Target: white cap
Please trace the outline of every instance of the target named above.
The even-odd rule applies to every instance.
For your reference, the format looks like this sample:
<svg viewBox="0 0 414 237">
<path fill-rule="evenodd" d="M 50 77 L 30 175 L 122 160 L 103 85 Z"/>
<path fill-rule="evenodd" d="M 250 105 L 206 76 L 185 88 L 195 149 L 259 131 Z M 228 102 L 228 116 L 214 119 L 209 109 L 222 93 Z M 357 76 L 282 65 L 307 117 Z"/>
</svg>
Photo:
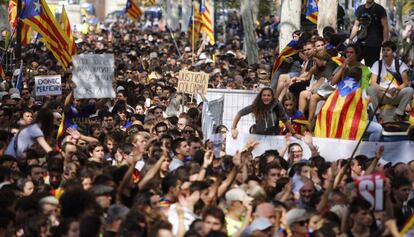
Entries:
<svg viewBox="0 0 414 237">
<path fill-rule="evenodd" d="M 242 202 L 252 200 L 252 198 L 247 195 L 245 191 L 239 188 L 235 188 L 226 192 L 225 197 L 226 200 L 229 201 L 240 201 Z"/>
<path fill-rule="evenodd" d="M 309 218 L 305 209 L 298 208 L 294 208 L 290 210 L 289 210 L 286 215 L 286 224 L 290 227 L 295 223 L 299 221 L 306 220 L 310 219 Z"/>
<path fill-rule="evenodd" d="M 21 99 L 20 95 L 18 93 L 14 93 L 12 94 L 11 94 L 10 98 L 13 99 Z"/>
</svg>

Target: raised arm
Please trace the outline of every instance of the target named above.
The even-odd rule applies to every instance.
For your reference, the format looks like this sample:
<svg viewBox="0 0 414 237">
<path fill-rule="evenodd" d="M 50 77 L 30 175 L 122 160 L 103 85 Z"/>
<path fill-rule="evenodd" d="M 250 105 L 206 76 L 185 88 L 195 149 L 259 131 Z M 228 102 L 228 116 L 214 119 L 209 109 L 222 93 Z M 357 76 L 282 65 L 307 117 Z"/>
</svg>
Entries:
<svg viewBox="0 0 414 237">
<path fill-rule="evenodd" d="M 238 133 L 237 126 L 239 122 L 241 117 L 240 112 L 238 112 L 235 116 L 233 120 L 232 127 L 231 126 L 231 131 L 233 139 L 236 139 L 238 135 Z"/>
<path fill-rule="evenodd" d="M 349 38 L 351 42 L 355 37 L 356 36 L 359 29 L 359 24 L 360 24 L 359 20 L 355 20 L 354 24 L 351 31 L 350 37 Z"/>
<path fill-rule="evenodd" d="M 220 199 L 233 183 L 236 177 L 238 169 L 240 168 L 241 162 L 241 154 L 238 150 L 235 155 L 233 157 L 233 162 L 234 166 L 230 173 L 228 174 L 226 178 L 221 184 L 218 189 L 217 195 L 217 199 Z"/>
<path fill-rule="evenodd" d="M 160 169 L 163 162 L 168 159 L 168 156 L 165 154 L 164 153 L 161 157 L 155 164 L 143 177 L 139 182 L 138 184 L 139 190 L 140 190 L 144 189 L 146 185 L 150 182 Z"/>
</svg>

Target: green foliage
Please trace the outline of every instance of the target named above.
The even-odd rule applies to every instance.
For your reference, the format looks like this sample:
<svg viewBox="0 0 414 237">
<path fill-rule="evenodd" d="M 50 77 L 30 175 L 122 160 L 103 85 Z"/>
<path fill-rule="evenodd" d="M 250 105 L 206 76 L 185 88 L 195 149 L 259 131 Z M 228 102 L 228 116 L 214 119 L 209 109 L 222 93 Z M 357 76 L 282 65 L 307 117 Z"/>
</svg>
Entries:
<svg viewBox="0 0 414 237">
<path fill-rule="evenodd" d="M 274 4 L 272 0 L 260 0 L 258 10 L 258 16 L 259 18 L 263 16 L 268 16 L 272 14 L 271 11 L 272 7 L 271 4 Z"/>
</svg>

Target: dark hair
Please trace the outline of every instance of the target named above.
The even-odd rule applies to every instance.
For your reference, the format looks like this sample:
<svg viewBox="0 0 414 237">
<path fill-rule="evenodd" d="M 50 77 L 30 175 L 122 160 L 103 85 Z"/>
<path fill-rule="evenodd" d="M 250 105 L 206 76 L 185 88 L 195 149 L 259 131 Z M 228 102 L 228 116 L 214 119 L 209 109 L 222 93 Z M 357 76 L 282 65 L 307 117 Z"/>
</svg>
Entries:
<svg viewBox="0 0 414 237">
<path fill-rule="evenodd" d="M 118 148 L 124 152 L 125 154 L 129 154 L 133 152 L 134 146 L 130 143 L 123 143 L 125 144 L 121 144 Z"/>
<path fill-rule="evenodd" d="M 256 120 L 261 119 L 263 119 L 265 116 L 266 110 L 270 109 L 274 101 L 275 101 L 274 94 L 273 90 L 270 88 L 263 88 L 260 92 L 256 97 L 252 104 L 252 113 Z M 270 91 L 272 96 L 272 100 L 270 104 L 269 105 L 265 105 L 262 100 L 262 94 L 266 91 Z"/>
<path fill-rule="evenodd" d="M 95 237 L 99 236 L 100 230 L 101 224 L 102 226 L 101 220 L 99 216 L 91 215 L 90 216 L 86 216 L 81 219 L 79 225 L 80 237 Z"/>
<path fill-rule="evenodd" d="M 176 153 L 177 155 L 176 150 L 177 149 L 180 147 L 182 142 L 186 142 L 186 139 L 182 138 L 179 138 L 175 139 L 172 143 L 171 148 L 175 155 Z"/>
<path fill-rule="evenodd" d="M 204 221 L 205 220 L 207 216 L 211 216 L 219 220 L 223 226 L 225 223 L 225 215 L 223 211 L 220 208 L 216 207 L 210 207 L 205 209 L 207 210 L 205 211 L 202 216 Z"/>
<path fill-rule="evenodd" d="M 167 130 L 168 128 L 168 127 L 166 123 L 162 122 L 158 122 L 154 127 L 154 131 L 157 132 L 158 128 L 162 127 L 166 127 Z"/>
<path fill-rule="evenodd" d="M 172 231 L 172 226 L 170 222 L 162 220 L 159 220 L 152 225 L 150 230 L 148 236 L 158 237 L 158 231 L 164 229 Z"/>
<path fill-rule="evenodd" d="M 226 126 L 224 125 L 218 125 L 215 129 L 215 133 L 219 133 L 222 128 L 226 128 L 224 129 L 228 130 Z"/>
<path fill-rule="evenodd" d="M 176 186 L 178 181 L 178 177 L 170 174 L 171 175 L 167 175 L 164 179 L 162 179 L 161 185 L 163 195 L 168 193 L 170 188 Z"/>
<path fill-rule="evenodd" d="M 404 177 L 399 176 L 392 179 L 392 188 L 394 189 L 398 189 L 403 186 L 410 186 L 411 184 L 411 183 L 408 179 Z"/>
<path fill-rule="evenodd" d="M 392 41 L 386 41 L 380 46 L 383 48 L 391 48 L 391 49 L 394 53 L 397 49 L 397 45 Z"/>
<path fill-rule="evenodd" d="M 368 201 L 361 197 L 359 197 L 355 199 L 350 203 L 350 213 L 353 214 L 354 214 L 360 211 L 361 210 L 370 210 L 372 206 Z"/>
<path fill-rule="evenodd" d="M 350 44 L 345 48 L 353 48 L 357 57 L 360 56 L 361 52 L 361 48 L 356 44 Z"/>
<path fill-rule="evenodd" d="M 81 188 L 73 188 L 75 189 L 66 190 L 62 195 L 60 199 L 61 209 L 61 216 L 64 218 L 79 218 L 85 211 L 94 207 L 95 205 L 95 198 L 93 194 L 84 190 Z"/>
<path fill-rule="evenodd" d="M 345 76 L 348 76 L 355 79 L 356 81 L 360 81 L 362 76 L 362 69 L 360 67 L 356 66 L 352 67 L 347 67 L 345 70 Z"/>
<path fill-rule="evenodd" d="M 47 109 L 40 109 L 37 113 L 36 115 L 35 122 L 39 124 L 42 131 L 43 132 L 45 137 L 47 137 L 51 135 L 54 129 L 54 119 L 52 111 Z"/>
</svg>

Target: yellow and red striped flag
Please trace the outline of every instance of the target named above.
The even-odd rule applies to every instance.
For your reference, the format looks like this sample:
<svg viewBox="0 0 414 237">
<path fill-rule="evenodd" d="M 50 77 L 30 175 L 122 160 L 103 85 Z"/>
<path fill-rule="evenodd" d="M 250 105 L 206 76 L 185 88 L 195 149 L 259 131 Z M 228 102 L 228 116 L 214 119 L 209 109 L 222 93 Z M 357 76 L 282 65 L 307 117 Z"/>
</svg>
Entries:
<svg viewBox="0 0 414 237">
<path fill-rule="evenodd" d="M 17 14 L 17 0 L 11 0 L 9 1 L 8 12 L 8 17 L 10 24 L 12 28 L 16 28 L 17 26 L 18 21 Z M 24 2 L 23 0 L 22 3 Z"/>
<path fill-rule="evenodd" d="M 8 13 L 8 17 L 12 30 L 16 28 L 18 23 L 17 10 L 17 0 L 10 0 L 9 2 Z M 33 30 L 30 27 L 29 25 L 22 23 L 21 36 L 21 42 L 23 46 L 25 46 L 31 42 Z M 24 9 L 25 5 L 25 1 L 22 1 L 22 9 Z"/>
<path fill-rule="evenodd" d="M 21 33 L 22 37 L 21 38 L 21 42 L 22 46 L 26 46 L 31 42 L 32 38 L 33 30 L 29 25 L 22 23 L 22 28 Z"/>
<path fill-rule="evenodd" d="M 330 59 L 335 62 L 335 64 L 336 62 L 338 66 L 340 66 L 345 62 L 345 58 L 339 55 L 337 56 L 335 56 Z"/>
<path fill-rule="evenodd" d="M 311 22 L 314 24 L 317 24 L 318 16 L 318 0 L 308 0 L 307 8 L 306 13 L 306 18 Z"/>
<path fill-rule="evenodd" d="M 277 58 L 274 63 L 272 70 L 272 76 L 276 72 L 285 59 L 299 53 L 300 49 L 301 49 L 298 44 L 298 42 L 297 40 L 293 40 L 288 43 L 288 44 L 279 54 Z"/>
<path fill-rule="evenodd" d="M 24 0 L 24 8 L 20 17 L 24 23 L 30 26 L 34 30 L 38 32 L 42 37 L 41 41 L 45 43 L 48 49 L 52 51 L 52 52 L 55 57 L 65 69 L 69 67 L 72 60 L 70 53 L 68 52 L 69 46 L 69 41 L 54 16 L 51 12 L 45 0 Z"/>
<path fill-rule="evenodd" d="M 72 56 L 75 55 L 76 55 L 77 51 L 75 41 L 72 33 L 71 28 L 70 22 L 66 11 L 64 6 L 62 6 L 62 11 L 60 21 L 61 26 L 64 32 L 68 38 L 69 42 L 69 52 Z"/>
<path fill-rule="evenodd" d="M 347 77 L 338 83 L 338 87 L 328 98 L 317 117 L 315 131 L 315 136 L 320 137 L 356 140 L 361 138 L 366 127 L 368 118 L 367 109 L 367 101 L 363 99 L 362 90 L 354 78 Z"/>
<path fill-rule="evenodd" d="M 142 15 L 142 12 L 140 8 L 137 3 L 133 0 L 127 0 L 126 9 L 125 11 L 130 18 L 134 20 L 138 20 Z"/>
<path fill-rule="evenodd" d="M 55 150 L 60 151 L 61 143 L 64 138 L 64 137 L 66 130 L 67 127 L 65 117 L 65 112 L 63 112 L 62 115 L 61 119 L 57 132 L 56 143 Z"/>
<path fill-rule="evenodd" d="M 215 44 L 214 33 L 214 27 L 211 19 L 211 15 L 209 5 L 208 0 L 201 0 L 200 11 L 202 22 L 201 28 L 200 31 L 205 33 L 211 45 L 213 45 Z"/>
</svg>

